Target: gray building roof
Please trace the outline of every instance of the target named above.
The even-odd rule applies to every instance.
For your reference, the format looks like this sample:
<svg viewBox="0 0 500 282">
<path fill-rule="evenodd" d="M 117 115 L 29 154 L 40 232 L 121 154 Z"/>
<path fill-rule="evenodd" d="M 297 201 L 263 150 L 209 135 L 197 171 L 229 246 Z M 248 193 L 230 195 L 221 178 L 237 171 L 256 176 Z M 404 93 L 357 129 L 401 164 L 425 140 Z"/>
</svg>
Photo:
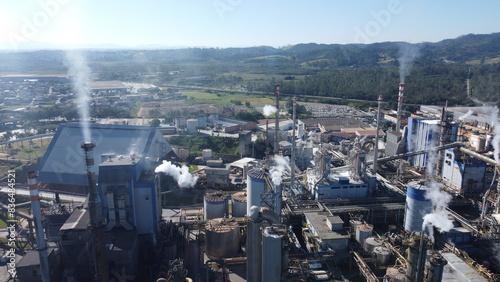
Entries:
<svg viewBox="0 0 500 282">
<path fill-rule="evenodd" d="M 98 167 L 101 162 L 101 154 L 113 153 L 117 155 L 130 155 L 133 151 L 136 154 L 155 160 L 164 156 L 173 150 L 157 128 L 146 126 L 112 125 L 100 124 L 90 124 L 91 140 L 97 146 L 93 149 L 95 164 L 92 170 L 98 177 Z M 59 126 L 48 148 L 40 162 L 39 167 L 39 182 L 54 183 L 76 185 L 87 185 L 86 170 L 83 151 L 80 147 L 83 143 L 83 134 L 79 123 L 67 123 Z"/>
</svg>

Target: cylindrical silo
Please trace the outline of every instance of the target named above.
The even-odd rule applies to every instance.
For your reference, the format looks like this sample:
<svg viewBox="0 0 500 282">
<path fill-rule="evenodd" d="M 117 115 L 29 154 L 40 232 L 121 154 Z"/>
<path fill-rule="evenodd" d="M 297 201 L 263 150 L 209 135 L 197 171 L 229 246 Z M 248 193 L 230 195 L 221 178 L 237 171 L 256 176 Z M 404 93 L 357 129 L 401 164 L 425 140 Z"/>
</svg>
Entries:
<svg viewBox="0 0 500 282">
<path fill-rule="evenodd" d="M 420 184 L 416 182 L 410 182 L 407 188 L 407 192 L 405 208 L 404 223 L 405 230 L 412 232 L 422 232 L 423 217 L 427 214 L 432 213 L 432 202 L 424 197 L 428 189 L 425 185 Z"/>
<path fill-rule="evenodd" d="M 206 225 L 206 252 L 208 257 L 212 259 L 218 259 L 230 257 L 234 257 L 238 254 L 240 243 L 240 235 L 238 223 L 232 219 L 222 218 L 216 218 L 208 221 Z"/>
<path fill-rule="evenodd" d="M 405 270 L 403 268 L 399 267 L 388 267 L 386 271 L 386 274 L 383 279 L 384 282 L 405 282 L 406 280 Z"/>
<path fill-rule="evenodd" d="M 225 196 L 223 193 L 219 192 L 215 192 L 213 193 L 209 193 L 205 194 L 204 199 L 204 219 L 207 220 L 217 218 L 221 218 L 225 216 Z"/>
<path fill-rule="evenodd" d="M 429 264 L 427 274 L 427 280 L 425 281 L 436 282 L 440 282 L 442 279 L 444 268 L 444 267 L 447 263 L 447 261 L 442 255 L 438 253 L 434 253 L 430 258 L 429 260 Z"/>
<path fill-rule="evenodd" d="M 363 245 L 366 252 L 372 253 L 375 248 L 383 245 L 383 240 L 378 238 L 372 237 L 370 237 L 365 240 Z"/>
<path fill-rule="evenodd" d="M 364 244 L 364 242 L 367 238 L 372 236 L 373 228 L 371 225 L 367 224 L 361 224 L 356 227 L 356 235 L 355 237 L 358 242 L 362 245 Z"/>
<path fill-rule="evenodd" d="M 351 230 L 351 234 L 354 234 L 355 236 L 356 232 L 357 226 L 362 224 L 364 223 L 360 220 L 352 219 L 349 221 Z"/>
<path fill-rule="evenodd" d="M 245 192 L 237 192 L 232 195 L 233 205 L 232 217 L 243 217 L 246 215 L 247 205 L 247 193 Z"/>
<path fill-rule="evenodd" d="M 259 169 L 253 169 L 248 172 L 247 177 L 247 205 L 246 214 L 250 214 L 250 208 L 253 206 L 261 207 L 261 196 L 265 190 L 265 174 Z"/>
<path fill-rule="evenodd" d="M 264 229 L 262 240 L 262 282 L 268 282 L 281 281 L 281 270 L 282 265 L 281 261 L 282 257 L 282 252 L 283 238 L 285 234 L 285 229 L 274 226 L 269 226 Z"/>
<path fill-rule="evenodd" d="M 389 249 L 388 248 L 381 246 L 379 246 L 374 248 L 373 253 L 375 256 L 377 264 L 377 266 L 385 266 L 389 264 L 390 257 L 391 253 Z"/>
</svg>

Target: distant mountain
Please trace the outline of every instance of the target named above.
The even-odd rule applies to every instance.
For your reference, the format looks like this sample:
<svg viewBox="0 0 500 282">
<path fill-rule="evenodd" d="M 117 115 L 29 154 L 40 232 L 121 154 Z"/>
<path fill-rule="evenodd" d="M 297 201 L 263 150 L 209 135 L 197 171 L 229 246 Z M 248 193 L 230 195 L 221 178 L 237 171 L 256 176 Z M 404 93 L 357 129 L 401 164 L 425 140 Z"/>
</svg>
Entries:
<svg viewBox="0 0 500 282">
<path fill-rule="evenodd" d="M 97 79 L 144 81 L 144 75 L 155 76 L 161 81 L 169 82 L 175 80 L 183 85 L 224 87 L 238 83 L 253 91 L 272 92 L 272 85 L 275 80 L 282 80 L 283 93 L 375 100 L 379 94 L 392 99 L 397 93 L 397 85 L 400 80 L 399 66 L 404 62 L 400 59 L 403 50 L 409 49 L 418 54 L 411 63 L 406 102 L 418 104 L 441 104 L 448 100 L 449 104 L 473 104 L 465 92 L 465 79 L 469 76 L 475 98 L 479 97 L 485 101 L 500 101 L 500 33 L 487 34 L 470 34 L 434 43 L 426 42 L 414 44 L 403 42 L 385 42 L 369 44 L 321 44 L 311 43 L 292 45 L 280 48 L 261 46 L 242 48 L 180 48 L 174 49 L 159 45 L 143 45 L 133 49 L 112 45 L 79 46 Z M 67 70 L 65 52 L 46 44 L 47 50 L 34 50 L 34 46 L 26 45 L 29 51 L 0 52 L 0 73 L 12 73 L 63 72 Z M 183 70 L 175 78 L 168 73 L 175 70 Z M 202 77 L 198 81 L 192 77 Z"/>
</svg>

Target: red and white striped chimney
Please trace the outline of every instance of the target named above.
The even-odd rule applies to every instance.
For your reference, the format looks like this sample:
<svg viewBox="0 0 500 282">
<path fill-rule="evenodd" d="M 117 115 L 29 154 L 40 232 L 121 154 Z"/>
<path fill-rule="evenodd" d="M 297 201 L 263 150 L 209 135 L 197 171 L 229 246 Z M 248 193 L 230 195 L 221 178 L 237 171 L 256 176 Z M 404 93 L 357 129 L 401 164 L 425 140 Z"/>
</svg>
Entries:
<svg viewBox="0 0 500 282">
<path fill-rule="evenodd" d="M 31 171 L 27 173 L 28 183 L 30 194 L 31 206 L 32 212 L 34 219 L 36 236 L 37 246 L 40 262 L 42 278 L 42 281 L 50 282 L 50 274 L 45 240 L 42 222 L 41 208 L 40 205 L 38 188 L 37 175 L 35 171 Z"/>
</svg>

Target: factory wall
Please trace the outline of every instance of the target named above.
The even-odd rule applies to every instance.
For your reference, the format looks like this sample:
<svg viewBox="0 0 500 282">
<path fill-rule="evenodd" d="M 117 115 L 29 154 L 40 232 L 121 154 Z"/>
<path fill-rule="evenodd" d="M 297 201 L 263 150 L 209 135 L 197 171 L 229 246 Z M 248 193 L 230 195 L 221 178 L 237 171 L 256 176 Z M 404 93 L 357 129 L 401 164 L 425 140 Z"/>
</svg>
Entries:
<svg viewBox="0 0 500 282">
<path fill-rule="evenodd" d="M 469 159 L 467 164 L 456 160 L 456 156 L 455 151 L 451 149 L 447 149 L 445 153 L 442 172 L 442 178 L 444 183 L 451 188 L 464 193 L 477 192 L 482 191 L 485 185 L 486 164 L 476 159 Z"/>
<path fill-rule="evenodd" d="M 355 198 L 366 197 L 368 194 L 368 184 L 363 183 L 359 184 L 354 184 L 342 184 L 322 186 L 316 186 L 314 194 L 316 200 L 332 199 L 341 198 Z"/>
</svg>

